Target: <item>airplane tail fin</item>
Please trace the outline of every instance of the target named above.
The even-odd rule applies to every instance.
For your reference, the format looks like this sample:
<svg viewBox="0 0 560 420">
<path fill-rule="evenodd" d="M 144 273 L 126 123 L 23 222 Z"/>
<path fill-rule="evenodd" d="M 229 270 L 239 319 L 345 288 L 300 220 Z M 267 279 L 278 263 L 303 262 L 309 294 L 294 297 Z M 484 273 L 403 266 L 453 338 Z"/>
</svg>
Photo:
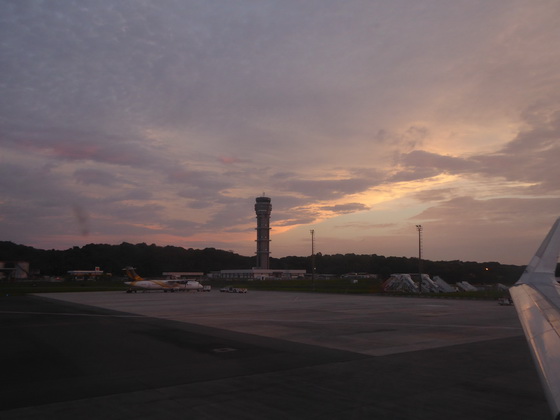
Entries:
<svg viewBox="0 0 560 420">
<path fill-rule="evenodd" d="M 143 278 L 141 277 L 136 273 L 134 268 L 130 266 L 128 266 L 123 269 L 126 273 L 127 276 L 134 282 L 143 280 Z"/>
</svg>

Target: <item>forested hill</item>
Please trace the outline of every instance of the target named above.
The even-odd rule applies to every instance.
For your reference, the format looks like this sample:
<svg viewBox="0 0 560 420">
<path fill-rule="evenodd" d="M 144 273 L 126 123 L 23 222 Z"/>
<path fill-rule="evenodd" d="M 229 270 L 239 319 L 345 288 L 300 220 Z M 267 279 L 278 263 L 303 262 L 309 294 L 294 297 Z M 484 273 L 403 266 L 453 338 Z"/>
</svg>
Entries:
<svg viewBox="0 0 560 420">
<path fill-rule="evenodd" d="M 125 266 L 134 266 L 142 276 L 160 276 L 163 271 L 199 271 L 206 272 L 220 270 L 225 268 L 238 269 L 254 266 L 254 258 L 246 257 L 231 252 L 208 248 L 201 250 L 171 246 L 160 247 L 155 245 L 123 243 L 119 245 L 97 244 L 89 244 L 82 247 L 75 247 L 65 250 L 43 250 L 7 242 L 0 242 L 0 261 L 30 261 L 31 270 L 40 270 L 41 275 L 63 275 L 72 270 L 93 270 L 96 266 L 105 272 L 120 276 Z"/>
<path fill-rule="evenodd" d="M 213 248 L 197 249 L 168 246 L 163 247 L 154 245 L 122 243 L 120 245 L 92 244 L 65 250 L 43 250 L 0 240 L 0 261 L 29 261 L 32 272 L 39 272 L 41 276 L 61 276 L 72 270 L 93 270 L 96 266 L 105 272 L 120 276 L 124 266 L 134 266 L 142 276 L 158 276 L 167 271 L 198 271 L 207 273 L 224 269 L 247 269 L 255 266 L 255 257 L 242 256 L 232 252 Z M 323 255 L 319 252 L 315 257 L 316 273 L 340 275 L 353 272 L 377 274 L 386 279 L 391 273 L 418 273 L 418 258 L 386 257 L 373 254 L 347 254 Z M 523 266 L 505 265 L 495 262 L 423 261 L 423 272 L 433 276 L 438 275 L 447 281 L 454 282 L 465 280 L 474 283 L 499 283 L 511 284 L 519 278 L 523 270 Z M 311 257 L 290 256 L 281 258 L 271 258 L 270 263 L 272 269 L 304 269 L 311 272 Z"/>
</svg>

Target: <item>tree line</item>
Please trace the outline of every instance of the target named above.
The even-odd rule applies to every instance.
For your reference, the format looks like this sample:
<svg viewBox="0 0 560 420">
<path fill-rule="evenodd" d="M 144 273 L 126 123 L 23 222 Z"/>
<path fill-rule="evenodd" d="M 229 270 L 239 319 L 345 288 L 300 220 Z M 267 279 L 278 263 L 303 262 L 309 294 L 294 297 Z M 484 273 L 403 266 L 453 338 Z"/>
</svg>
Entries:
<svg viewBox="0 0 560 420">
<path fill-rule="evenodd" d="M 0 240 L 0 260 L 5 262 L 26 261 L 30 263 L 31 273 L 42 276 L 65 276 L 69 270 L 92 270 L 98 266 L 102 271 L 121 277 L 124 266 L 134 266 L 141 276 L 159 276 L 164 272 L 202 272 L 206 273 L 227 269 L 246 269 L 256 266 L 256 256 L 243 256 L 230 251 L 226 251 L 213 248 L 197 249 L 141 243 L 133 244 L 124 242 L 118 245 L 93 244 L 62 250 L 44 250 Z M 329 274 L 339 276 L 349 273 L 365 273 L 376 274 L 382 279 L 386 279 L 393 273 L 419 273 L 419 258 L 397 257 L 393 256 L 387 257 L 374 254 L 343 254 L 325 255 L 318 253 L 314 257 L 316 275 Z M 489 284 L 502 283 L 510 285 L 517 281 L 525 266 L 506 265 L 495 262 L 431 261 L 422 260 L 422 272 L 433 276 L 437 275 L 449 282 L 468 281 L 474 284 L 480 283 Z M 271 269 L 305 269 L 310 274 L 312 270 L 312 256 L 288 256 L 281 258 L 270 258 Z"/>
</svg>

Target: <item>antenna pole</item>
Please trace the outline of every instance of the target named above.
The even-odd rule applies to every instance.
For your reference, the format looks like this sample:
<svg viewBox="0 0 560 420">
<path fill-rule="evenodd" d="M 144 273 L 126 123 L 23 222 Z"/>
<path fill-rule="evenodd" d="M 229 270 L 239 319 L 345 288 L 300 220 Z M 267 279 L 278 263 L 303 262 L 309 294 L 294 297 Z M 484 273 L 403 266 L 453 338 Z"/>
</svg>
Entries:
<svg viewBox="0 0 560 420">
<path fill-rule="evenodd" d="M 311 249 L 312 255 L 311 253 L 312 259 L 312 289 L 314 292 L 315 288 L 315 261 L 314 242 L 314 229 L 310 229 L 311 239 Z"/>
<path fill-rule="evenodd" d="M 423 229 L 422 225 L 416 225 L 416 226 L 418 233 L 418 239 L 419 259 L 418 263 L 419 281 L 419 293 L 422 293 L 422 233 Z"/>
</svg>

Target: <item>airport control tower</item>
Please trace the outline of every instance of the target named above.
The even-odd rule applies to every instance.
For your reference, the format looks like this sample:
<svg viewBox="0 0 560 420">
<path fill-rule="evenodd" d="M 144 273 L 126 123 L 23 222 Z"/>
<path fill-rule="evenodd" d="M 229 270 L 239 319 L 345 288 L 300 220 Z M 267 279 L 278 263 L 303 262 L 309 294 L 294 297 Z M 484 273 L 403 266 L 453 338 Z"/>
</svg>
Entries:
<svg viewBox="0 0 560 420">
<path fill-rule="evenodd" d="M 270 227 L 271 203 L 271 199 L 268 197 L 262 196 L 256 198 L 255 209 L 257 221 L 257 237 L 256 241 L 257 245 L 256 256 L 256 268 L 265 269 L 269 269 L 270 243 Z"/>
</svg>

